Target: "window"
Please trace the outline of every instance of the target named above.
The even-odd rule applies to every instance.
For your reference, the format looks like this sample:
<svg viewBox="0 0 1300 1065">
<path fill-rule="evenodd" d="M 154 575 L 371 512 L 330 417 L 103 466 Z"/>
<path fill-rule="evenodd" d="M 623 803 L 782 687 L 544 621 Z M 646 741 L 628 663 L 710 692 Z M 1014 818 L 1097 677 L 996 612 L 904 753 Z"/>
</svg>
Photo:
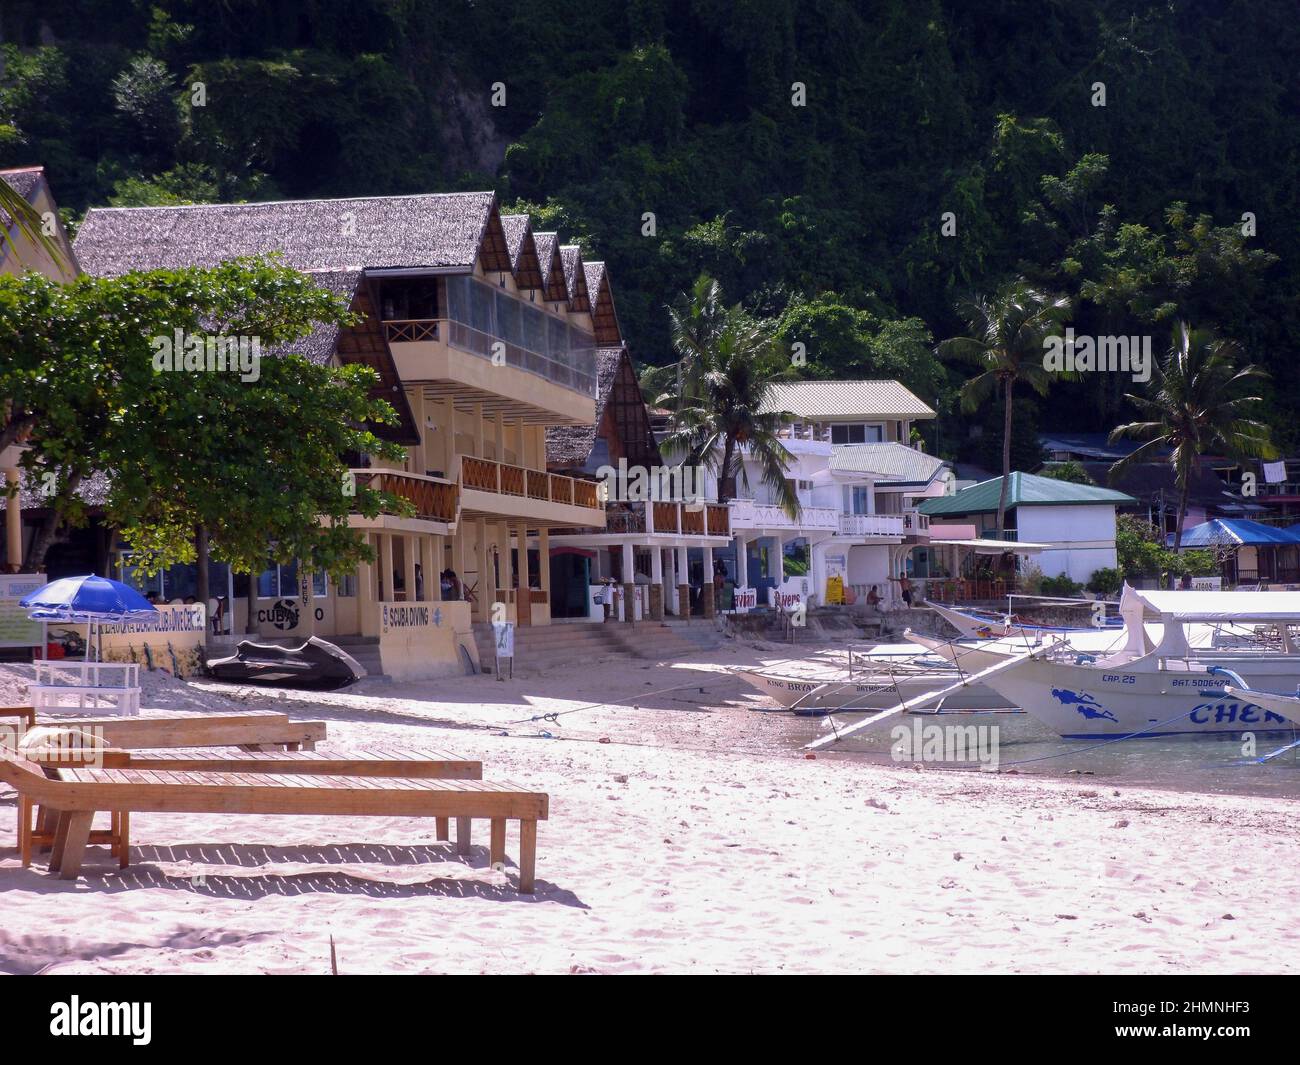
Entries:
<svg viewBox="0 0 1300 1065">
<path fill-rule="evenodd" d="M 870 502 L 871 494 L 871 486 L 852 486 L 851 491 L 851 513 L 859 515 L 871 514 Z"/>
<path fill-rule="evenodd" d="M 426 320 L 438 318 L 437 278 L 406 278 L 401 279 L 386 279 L 381 281 L 379 291 L 380 315 L 383 320 Z"/>
<path fill-rule="evenodd" d="M 854 444 L 883 442 L 883 425 L 847 424 L 831 425 L 831 443 L 836 444 Z"/>
<path fill-rule="evenodd" d="M 278 565 L 273 564 L 258 575 L 258 598 L 295 598 L 299 595 L 298 578 L 298 566 L 296 562 Z M 328 593 L 328 585 L 326 573 L 312 573 L 313 597 L 318 598 L 326 597 Z"/>
</svg>

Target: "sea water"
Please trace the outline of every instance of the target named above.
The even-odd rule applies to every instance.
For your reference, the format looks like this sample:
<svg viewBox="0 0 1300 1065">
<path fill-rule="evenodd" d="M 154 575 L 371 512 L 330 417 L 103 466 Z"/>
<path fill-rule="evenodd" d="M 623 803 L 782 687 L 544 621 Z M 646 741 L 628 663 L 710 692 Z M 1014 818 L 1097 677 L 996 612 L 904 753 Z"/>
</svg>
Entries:
<svg viewBox="0 0 1300 1065">
<path fill-rule="evenodd" d="M 818 751 L 818 756 L 844 757 L 888 764 L 907 764 L 910 744 L 898 743 L 898 726 L 913 730 L 916 719 L 927 725 L 983 728 L 982 737 L 991 737 L 996 726 L 996 772 L 1045 777 L 1222 794 L 1300 797 L 1300 749 L 1290 751 L 1264 764 L 1242 764 L 1300 739 L 1300 727 L 1285 732 L 1255 733 L 1253 753 L 1240 737 L 1228 735 L 1162 738 L 1065 740 L 1028 713 L 988 711 L 895 715 Z M 832 731 L 829 719 L 791 717 L 791 738 L 799 747 Z M 985 772 L 974 759 L 956 763 L 922 756 L 926 768 L 962 772 Z M 865 714 L 834 714 L 834 725 L 843 728 L 862 719 Z"/>
</svg>

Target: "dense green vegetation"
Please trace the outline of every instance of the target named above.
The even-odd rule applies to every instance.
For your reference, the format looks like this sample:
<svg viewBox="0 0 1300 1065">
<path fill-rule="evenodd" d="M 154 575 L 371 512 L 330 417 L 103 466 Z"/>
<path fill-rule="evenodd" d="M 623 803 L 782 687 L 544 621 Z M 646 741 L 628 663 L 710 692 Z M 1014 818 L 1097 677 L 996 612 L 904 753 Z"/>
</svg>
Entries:
<svg viewBox="0 0 1300 1065">
<path fill-rule="evenodd" d="M 781 342 L 805 344 L 810 376 L 897 375 L 947 412 L 930 444 L 996 465 L 1002 440 L 999 403 L 963 417 L 954 400 L 967 369 L 938 362 L 933 342 L 963 333 L 959 300 L 993 293 L 1015 275 L 1069 299 L 1079 334 L 1148 335 L 1162 352 L 1178 317 L 1230 338 L 1272 375 L 1266 417 L 1284 448 L 1300 443 L 1300 424 L 1284 415 L 1300 398 L 1300 376 L 1289 368 L 1300 329 L 1297 311 L 1300 145 L 1294 60 L 1300 41 L 1293 0 L 1236 2 L 959 0 L 594 0 L 576 7 L 509 0 L 225 0 L 6 0 L 1 23 L 0 164 L 45 163 L 60 201 L 76 215 L 92 204 L 395 193 L 484 186 L 576 236 L 610 263 L 623 328 L 639 361 L 660 365 L 673 359 L 666 306 L 706 270 L 753 314 L 776 320 Z M 1131 416 L 1124 394 L 1139 389 L 1126 374 L 1093 374 L 1016 397 L 1017 445 L 1032 443 L 1033 426 L 1103 430 Z M 203 82 L 205 106 L 193 107 L 193 83 Z M 504 86 L 505 106 L 492 106 L 493 84 Z"/>
</svg>

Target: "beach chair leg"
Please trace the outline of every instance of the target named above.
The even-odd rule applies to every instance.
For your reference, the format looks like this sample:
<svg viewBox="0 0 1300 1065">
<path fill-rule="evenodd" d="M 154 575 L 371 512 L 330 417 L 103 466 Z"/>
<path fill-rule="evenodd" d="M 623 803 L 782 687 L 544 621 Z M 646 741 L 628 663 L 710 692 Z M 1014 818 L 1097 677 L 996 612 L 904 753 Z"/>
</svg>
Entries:
<svg viewBox="0 0 1300 1065">
<path fill-rule="evenodd" d="M 67 826 L 64 836 L 64 847 L 58 870 L 60 879 L 73 880 L 79 875 L 89 838 L 94 812 L 78 812 L 67 815 Z"/>
<path fill-rule="evenodd" d="M 110 851 L 110 855 L 116 856 L 118 849 L 119 834 L 118 825 L 118 821 L 119 815 L 117 811 L 110 811 L 110 827 L 109 832 L 110 842 L 109 847 Z"/>
<path fill-rule="evenodd" d="M 67 839 L 72 813 L 61 811 L 56 813 L 57 819 L 56 826 L 54 830 L 49 867 L 50 872 L 57 872 L 61 865 L 66 848 Z"/>
<path fill-rule="evenodd" d="M 492 818 L 490 825 L 490 863 L 494 866 L 499 863 L 504 864 L 505 860 L 506 830 L 506 820 L 502 818 Z"/>
<path fill-rule="evenodd" d="M 56 832 L 58 819 L 56 811 L 43 806 L 36 806 L 36 832 L 49 838 Z M 50 843 L 42 843 L 38 849 L 42 851 L 50 849 Z"/>
<path fill-rule="evenodd" d="M 436 817 L 436 836 L 439 841 L 446 841 L 450 839 L 449 822 L 449 818 L 445 817 Z"/>
<path fill-rule="evenodd" d="M 32 857 L 32 801 L 27 797 L 20 794 L 18 805 L 18 841 L 23 869 L 31 866 Z"/>
<path fill-rule="evenodd" d="M 471 819 L 467 817 L 457 817 L 456 822 L 456 833 L 457 837 L 456 846 L 457 854 L 466 855 L 470 853 L 471 839 Z"/>
<path fill-rule="evenodd" d="M 519 888 L 520 893 L 532 894 L 535 889 L 535 877 L 537 824 L 536 820 L 522 820 L 520 825 Z"/>
<path fill-rule="evenodd" d="M 120 811 L 118 815 L 118 826 L 119 830 L 118 847 L 119 866 L 122 870 L 127 868 L 129 863 L 129 835 L 130 815 L 129 811 Z"/>
</svg>

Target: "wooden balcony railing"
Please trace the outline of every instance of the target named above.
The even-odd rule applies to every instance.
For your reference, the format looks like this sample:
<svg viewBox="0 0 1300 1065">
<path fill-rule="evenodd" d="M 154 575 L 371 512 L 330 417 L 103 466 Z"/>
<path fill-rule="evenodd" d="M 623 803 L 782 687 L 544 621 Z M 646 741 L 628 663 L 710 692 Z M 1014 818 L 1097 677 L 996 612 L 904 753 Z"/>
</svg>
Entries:
<svg viewBox="0 0 1300 1065">
<path fill-rule="evenodd" d="M 595 483 L 475 457 L 462 455 L 460 483 L 464 489 L 482 491 L 582 507 L 590 509 L 600 509 Z"/>
<path fill-rule="evenodd" d="M 366 468 L 351 470 L 357 485 L 403 498 L 414 505 L 417 517 L 424 520 L 454 523 L 457 512 L 459 489 L 455 482 L 400 471 Z"/>
<path fill-rule="evenodd" d="M 418 319 L 416 320 L 387 320 L 383 322 L 387 342 L 409 342 L 438 341 L 440 337 L 440 320 Z"/>
<path fill-rule="evenodd" d="M 706 508 L 707 520 L 707 531 L 709 536 L 730 536 L 730 516 L 729 509 L 726 505 L 708 504 Z"/>
<path fill-rule="evenodd" d="M 677 503 L 655 501 L 653 505 L 653 526 L 656 533 L 678 533 L 680 528 L 679 513 L 680 508 Z"/>
<path fill-rule="evenodd" d="M 680 508 L 681 520 L 681 532 L 685 535 L 704 535 L 705 529 L 705 513 L 704 509 L 694 510 L 684 506 Z"/>
</svg>

